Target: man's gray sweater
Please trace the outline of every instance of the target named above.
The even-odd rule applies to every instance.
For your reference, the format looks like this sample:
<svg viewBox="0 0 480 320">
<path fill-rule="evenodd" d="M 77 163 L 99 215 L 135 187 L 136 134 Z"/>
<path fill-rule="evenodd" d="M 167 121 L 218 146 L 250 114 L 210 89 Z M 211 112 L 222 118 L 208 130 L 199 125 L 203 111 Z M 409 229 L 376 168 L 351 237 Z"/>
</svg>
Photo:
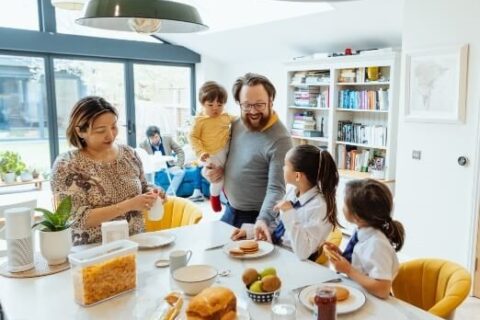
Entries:
<svg viewBox="0 0 480 320">
<path fill-rule="evenodd" d="M 279 119 L 270 127 L 263 131 L 251 131 L 246 128 L 241 119 L 237 119 L 232 125 L 232 135 L 230 143 L 230 149 L 225 167 L 224 188 L 230 205 L 237 210 L 246 211 L 259 211 L 258 218 L 264 220 L 272 227 L 272 223 L 276 216 L 273 210 L 274 205 L 285 196 L 285 185 L 283 175 L 283 167 L 285 155 L 292 146 L 292 142 L 288 131 Z"/>
</svg>

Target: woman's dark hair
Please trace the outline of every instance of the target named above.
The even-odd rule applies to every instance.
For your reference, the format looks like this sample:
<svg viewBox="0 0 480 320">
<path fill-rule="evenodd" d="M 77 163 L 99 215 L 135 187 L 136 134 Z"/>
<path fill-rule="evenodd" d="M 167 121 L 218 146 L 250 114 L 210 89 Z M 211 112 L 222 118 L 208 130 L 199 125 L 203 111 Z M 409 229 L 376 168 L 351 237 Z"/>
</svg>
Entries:
<svg viewBox="0 0 480 320">
<path fill-rule="evenodd" d="M 220 103 L 225 104 L 227 101 L 228 94 L 224 87 L 216 82 L 212 81 L 208 81 L 203 84 L 199 90 L 198 98 L 200 103 L 203 104 L 206 102 L 214 102 L 215 100 Z"/>
<path fill-rule="evenodd" d="M 157 133 L 160 137 L 160 130 L 157 126 L 151 125 L 153 126 L 149 126 L 146 131 L 146 135 L 149 139 L 150 138 L 156 135 Z"/>
<path fill-rule="evenodd" d="M 404 226 L 399 221 L 393 220 L 391 216 L 393 207 L 393 197 L 388 187 L 384 184 L 378 181 L 371 179 L 364 179 L 351 181 L 347 183 L 345 191 L 345 204 L 349 213 L 362 219 L 370 226 L 382 231 L 396 250 L 397 252 L 403 247 L 405 236 Z"/>
<path fill-rule="evenodd" d="M 276 91 L 275 87 L 267 77 L 254 73 L 246 73 L 245 75 L 238 78 L 235 82 L 233 86 L 232 91 L 234 98 L 237 103 L 240 103 L 240 97 L 239 99 L 240 92 L 243 86 L 251 86 L 262 85 L 266 91 L 271 101 L 275 100 Z"/>
<path fill-rule="evenodd" d="M 327 214 L 326 219 L 335 227 L 340 226 L 337 218 L 336 191 L 339 180 L 339 174 L 335 162 L 328 151 L 320 149 L 316 146 L 304 144 L 305 145 L 299 145 L 291 149 L 287 154 L 287 159 L 291 164 L 294 171 L 304 173 L 312 186 L 318 185 L 324 197 L 327 204 Z"/>
<path fill-rule="evenodd" d="M 101 97 L 95 96 L 88 96 L 79 100 L 74 106 L 71 112 L 68 126 L 66 132 L 67 139 L 71 145 L 80 149 L 84 148 L 86 145 L 85 141 L 78 135 L 76 128 L 79 128 L 80 132 L 86 132 L 88 129 L 98 117 L 106 113 L 113 113 L 118 119 L 118 112 L 111 104 Z"/>
</svg>

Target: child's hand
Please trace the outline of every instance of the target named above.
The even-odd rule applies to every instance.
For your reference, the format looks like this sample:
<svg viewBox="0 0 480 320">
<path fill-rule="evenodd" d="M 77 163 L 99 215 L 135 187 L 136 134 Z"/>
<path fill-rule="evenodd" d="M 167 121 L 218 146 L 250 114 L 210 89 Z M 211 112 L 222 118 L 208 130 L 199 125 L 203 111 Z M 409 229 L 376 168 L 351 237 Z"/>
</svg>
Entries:
<svg viewBox="0 0 480 320">
<path fill-rule="evenodd" d="M 351 263 L 346 259 L 338 252 L 332 250 L 329 254 L 329 258 L 330 262 L 334 267 L 337 272 L 346 274 L 348 275 L 352 268 Z"/>
<path fill-rule="evenodd" d="M 231 236 L 231 239 L 235 241 L 241 239 L 246 238 L 246 232 L 245 230 L 236 228 L 233 232 Z"/>
<path fill-rule="evenodd" d="M 291 202 L 287 200 L 281 200 L 275 205 L 273 209 L 276 211 L 286 211 L 292 209 L 293 207 Z"/>
<path fill-rule="evenodd" d="M 201 154 L 200 157 L 200 161 L 205 162 L 209 159 L 210 156 L 209 153 L 205 152 Z"/>
<path fill-rule="evenodd" d="M 335 252 L 341 255 L 342 253 L 342 252 L 335 244 L 325 241 L 323 245 L 321 245 L 325 248 L 323 249 L 327 249 L 324 251 L 328 251 L 327 255 L 331 253 L 331 252 Z"/>
<path fill-rule="evenodd" d="M 267 241 L 271 243 L 272 241 L 269 229 L 265 221 L 261 220 L 257 220 L 255 224 L 254 230 L 255 236 L 255 240 L 260 240 Z"/>
</svg>

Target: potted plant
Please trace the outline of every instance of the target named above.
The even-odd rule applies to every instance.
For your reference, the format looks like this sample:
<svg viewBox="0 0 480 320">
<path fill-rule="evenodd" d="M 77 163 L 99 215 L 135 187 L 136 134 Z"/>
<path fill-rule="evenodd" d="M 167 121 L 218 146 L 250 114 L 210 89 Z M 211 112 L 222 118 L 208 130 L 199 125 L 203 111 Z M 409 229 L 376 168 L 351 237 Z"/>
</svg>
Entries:
<svg viewBox="0 0 480 320">
<path fill-rule="evenodd" d="M 57 265 L 65 262 L 72 246 L 71 225 L 75 222 L 71 220 L 71 215 L 72 201 L 70 196 L 68 196 L 63 199 L 54 212 L 41 208 L 35 208 L 34 210 L 43 213 L 43 220 L 33 225 L 32 228 L 39 226 L 41 226 L 40 233 L 40 251 L 42 255 L 47 261 L 49 265 Z"/>
<path fill-rule="evenodd" d="M 25 170 L 26 166 L 24 162 L 22 161 L 20 156 L 18 153 L 10 151 L 7 151 L 0 153 L 0 171 L 3 175 L 3 180 L 4 178 L 5 183 L 11 183 L 15 182 L 16 176 L 21 174 Z"/>
</svg>

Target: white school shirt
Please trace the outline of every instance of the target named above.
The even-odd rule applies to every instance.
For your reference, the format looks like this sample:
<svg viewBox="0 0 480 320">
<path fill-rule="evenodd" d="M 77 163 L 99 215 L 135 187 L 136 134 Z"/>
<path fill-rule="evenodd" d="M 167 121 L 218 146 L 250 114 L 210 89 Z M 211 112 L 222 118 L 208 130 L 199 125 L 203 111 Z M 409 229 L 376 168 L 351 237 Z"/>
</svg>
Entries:
<svg viewBox="0 0 480 320">
<path fill-rule="evenodd" d="M 399 262 L 395 250 L 383 232 L 372 227 L 365 227 L 357 229 L 358 242 L 354 248 L 352 256 L 352 266 L 364 274 L 372 278 L 382 280 L 393 280 L 397 273 L 399 268 Z"/>
<path fill-rule="evenodd" d="M 308 259 L 311 254 L 314 253 L 325 240 L 333 228 L 332 224 L 326 219 L 327 211 L 327 205 L 325 200 L 318 187 L 316 186 L 312 188 L 298 198 L 296 196 L 296 188 L 287 185 L 287 192 L 285 199 L 293 202 L 300 201 L 301 208 L 293 208 L 286 211 L 280 211 L 280 216 L 285 228 L 285 233 L 282 239 L 282 245 L 291 247 L 296 255 L 302 260 Z"/>
</svg>

